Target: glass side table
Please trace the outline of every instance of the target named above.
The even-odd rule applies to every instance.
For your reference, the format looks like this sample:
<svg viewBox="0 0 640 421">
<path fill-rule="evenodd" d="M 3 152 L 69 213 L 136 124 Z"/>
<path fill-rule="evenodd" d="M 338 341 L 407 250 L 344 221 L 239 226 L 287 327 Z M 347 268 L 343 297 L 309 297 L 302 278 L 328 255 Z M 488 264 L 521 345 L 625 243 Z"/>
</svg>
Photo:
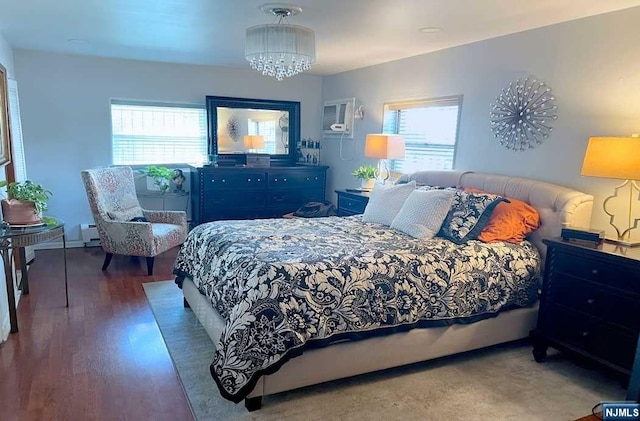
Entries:
<svg viewBox="0 0 640 421">
<path fill-rule="evenodd" d="M 15 296 L 12 266 L 13 251 L 17 250 L 20 257 L 22 278 L 19 287 L 25 296 L 29 294 L 29 288 L 27 270 L 27 264 L 25 256 L 24 247 L 30 246 L 60 238 L 62 238 L 63 246 L 65 291 L 66 307 L 69 307 L 68 292 L 67 266 L 66 249 L 66 238 L 63 220 L 52 218 L 53 222 L 49 224 L 34 226 L 19 227 L 4 225 L 0 225 L 0 252 L 3 262 L 7 289 L 9 313 L 10 319 L 11 333 L 18 333 L 18 327 Z"/>
</svg>

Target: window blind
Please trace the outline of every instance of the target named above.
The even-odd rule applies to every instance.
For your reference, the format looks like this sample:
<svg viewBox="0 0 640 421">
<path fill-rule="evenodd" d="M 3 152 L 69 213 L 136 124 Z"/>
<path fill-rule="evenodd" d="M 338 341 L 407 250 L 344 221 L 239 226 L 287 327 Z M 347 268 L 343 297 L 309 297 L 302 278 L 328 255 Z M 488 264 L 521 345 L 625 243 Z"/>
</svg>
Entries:
<svg viewBox="0 0 640 421">
<path fill-rule="evenodd" d="M 124 165 L 175 164 L 181 163 L 205 162 L 207 157 L 207 131 L 206 112 L 203 106 L 173 105 L 116 101 L 111 101 L 113 165 Z"/>
<path fill-rule="evenodd" d="M 264 139 L 265 143 L 265 147 L 257 152 L 263 153 L 276 154 L 276 124 L 275 120 L 259 120 L 249 119 L 249 135 L 262 135 Z"/>
<path fill-rule="evenodd" d="M 390 166 L 392 171 L 406 173 L 422 170 L 446 170 L 453 169 L 458 127 L 458 120 L 461 97 L 452 97 L 439 99 L 427 100 L 404 101 L 384 104 L 383 133 L 398 134 L 404 138 L 406 147 L 405 158 L 391 161 Z"/>
</svg>

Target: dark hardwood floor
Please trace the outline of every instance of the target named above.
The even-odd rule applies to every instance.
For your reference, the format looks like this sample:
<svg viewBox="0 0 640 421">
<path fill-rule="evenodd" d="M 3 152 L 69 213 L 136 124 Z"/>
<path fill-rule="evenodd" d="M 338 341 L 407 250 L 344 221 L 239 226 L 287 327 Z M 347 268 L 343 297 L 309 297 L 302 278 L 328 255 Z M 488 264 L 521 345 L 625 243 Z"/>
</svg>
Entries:
<svg viewBox="0 0 640 421">
<path fill-rule="evenodd" d="M 193 418 L 180 382 L 144 294 L 142 283 L 146 282 L 173 279 L 171 271 L 176 251 L 170 251 L 155 258 L 154 277 L 146 276 L 145 258 L 136 259 L 115 255 L 107 273 L 100 270 L 104 257 L 103 249 L 96 247 L 68 250 L 70 307 L 65 309 L 62 257 L 62 250 L 36 251 L 36 258 L 29 271 L 30 295 L 22 297 L 18 310 L 19 333 L 11 334 L 7 342 L 0 344 L 0 420 L 189 420 Z"/>
</svg>

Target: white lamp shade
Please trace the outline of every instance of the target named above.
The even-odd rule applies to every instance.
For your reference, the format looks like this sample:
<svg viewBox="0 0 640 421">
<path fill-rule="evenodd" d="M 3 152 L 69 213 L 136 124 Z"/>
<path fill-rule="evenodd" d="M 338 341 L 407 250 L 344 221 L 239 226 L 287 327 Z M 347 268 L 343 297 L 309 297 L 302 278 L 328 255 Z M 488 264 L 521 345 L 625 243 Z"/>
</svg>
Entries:
<svg viewBox="0 0 640 421">
<path fill-rule="evenodd" d="M 405 157 L 405 144 L 404 140 L 401 136 L 393 134 L 369 134 L 366 136 L 365 149 L 365 156 L 370 158 L 387 159 L 399 159 Z"/>
<path fill-rule="evenodd" d="M 265 144 L 264 137 L 260 135 L 245 135 L 244 138 L 244 145 L 246 149 L 261 149 L 265 147 Z"/>
<path fill-rule="evenodd" d="M 295 75 L 309 69 L 316 59 L 315 48 L 315 34 L 313 30 L 302 26 L 286 24 L 269 24 L 250 27 L 246 31 L 245 57 L 253 69 L 261 72 L 265 75 L 274 76 L 278 80 Z"/>
<path fill-rule="evenodd" d="M 636 137 L 591 137 L 589 141 L 585 155 L 582 168 L 581 175 L 586 176 L 631 180 L 640 180 L 640 138 Z"/>
</svg>

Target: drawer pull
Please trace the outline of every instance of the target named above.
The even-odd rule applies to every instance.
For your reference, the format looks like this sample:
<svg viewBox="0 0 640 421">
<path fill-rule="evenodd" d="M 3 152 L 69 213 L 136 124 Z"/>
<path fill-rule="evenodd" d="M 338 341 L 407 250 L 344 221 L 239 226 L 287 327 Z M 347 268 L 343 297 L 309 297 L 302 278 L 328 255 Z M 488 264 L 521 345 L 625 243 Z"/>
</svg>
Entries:
<svg viewBox="0 0 640 421">
<path fill-rule="evenodd" d="M 274 196 L 273 198 L 274 202 L 281 202 L 285 200 L 285 197 L 283 196 Z"/>
<path fill-rule="evenodd" d="M 274 182 L 277 182 L 279 180 L 276 178 L 274 178 Z"/>
<path fill-rule="evenodd" d="M 262 180 L 259 178 L 256 180 L 259 182 Z"/>
<path fill-rule="evenodd" d="M 587 299 L 587 304 L 591 305 L 595 303 L 595 299 L 589 298 L 591 299 Z"/>
<path fill-rule="evenodd" d="M 587 331 L 583 331 L 581 334 L 582 337 L 585 338 L 583 337 L 588 337 L 590 334 L 591 333 Z"/>
<path fill-rule="evenodd" d="M 224 179 L 222 179 L 222 183 L 225 183 L 227 181 Z"/>
<path fill-rule="evenodd" d="M 310 177 L 306 177 L 306 181 L 310 181 Z"/>
<path fill-rule="evenodd" d="M 597 269 L 592 269 L 591 272 L 593 275 L 598 275 L 598 273 L 599 273 Z"/>
<path fill-rule="evenodd" d="M 317 180 L 318 180 L 318 179 L 317 175 L 314 179 Z"/>
<path fill-rule="evenodd" d="M 285 182 L 288 180 L 285 178 L 282 180 Z"/>
</svg>

